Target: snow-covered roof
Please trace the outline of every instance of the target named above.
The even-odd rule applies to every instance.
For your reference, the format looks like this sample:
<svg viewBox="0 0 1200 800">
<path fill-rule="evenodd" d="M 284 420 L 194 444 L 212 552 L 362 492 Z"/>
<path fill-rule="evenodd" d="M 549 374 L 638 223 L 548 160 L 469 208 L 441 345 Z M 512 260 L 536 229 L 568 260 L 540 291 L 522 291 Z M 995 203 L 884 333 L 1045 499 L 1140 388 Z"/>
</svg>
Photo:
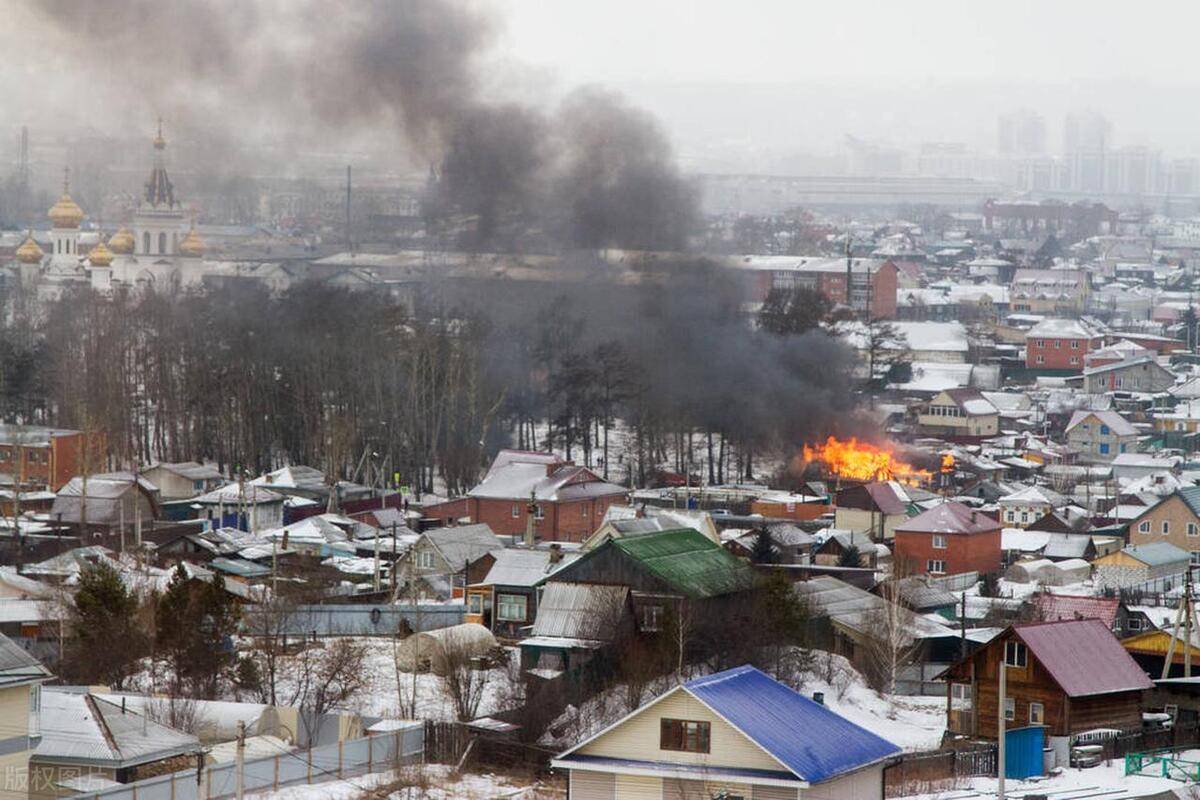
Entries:
<svg viewBox="0 0 1200 800">
<path fill-rule="evenodd" d="M 1075 410 L 1065 430 L 1068 433 L 1091 417 L 1095 417 L 1099 424 L 1107 426 L 1115 435 L 1121 436 L 1136 435 L 1138 430 L 1117 412 L 1109 410 L 1100 411 L 1092 410 Z"/>
<path fill-rule="evenodd" d="M 1100 335 L 1100 332 L 1094 329 L 1082 320 L 1057 318 L 1047 318 L 1038 323 L 1026 333 L 1026 338 L 1064 338 L 1089 339 Z"/>
</svg>

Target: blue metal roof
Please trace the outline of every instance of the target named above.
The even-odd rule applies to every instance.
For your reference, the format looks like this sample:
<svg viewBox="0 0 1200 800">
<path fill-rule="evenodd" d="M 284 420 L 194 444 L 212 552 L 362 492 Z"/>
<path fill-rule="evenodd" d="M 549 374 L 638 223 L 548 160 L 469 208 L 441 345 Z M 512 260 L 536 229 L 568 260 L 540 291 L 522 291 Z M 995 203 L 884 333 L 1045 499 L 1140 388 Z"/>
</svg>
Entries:
<svg viewBox="0 0 1200 800">
<path fill-rule="evenodd" d="M 804 780 L 812 784 L 822 782 L 899 753 L 899 747 L 840 716 L 821 704 L 799 694 L 751 666 L 743 666 L 688 682 L 683 686 L 686 690 Z"/>
</svg>

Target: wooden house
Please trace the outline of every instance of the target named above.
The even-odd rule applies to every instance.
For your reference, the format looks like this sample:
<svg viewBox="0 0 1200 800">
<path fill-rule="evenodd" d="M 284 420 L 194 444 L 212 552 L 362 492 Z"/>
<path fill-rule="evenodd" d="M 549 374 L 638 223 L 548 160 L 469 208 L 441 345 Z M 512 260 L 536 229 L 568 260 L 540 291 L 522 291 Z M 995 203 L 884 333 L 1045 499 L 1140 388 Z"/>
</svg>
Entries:
<svg viewBox="0 0 1200 800">
<path fill-rule="evenodd" d="M 901 751 L 896 745 L 836 714 L 819 702 L 803 696 L 752 667 L 744 666 L 693 680 L 673 688 L 555 758 L 551 764 L 569 774 L 569 796 L 574 800 L 647 800 L 652 797 L 685 800 L 704 798 L 787 800 L 882 797 L 884 764 Z"/>
<path fill-rule="evenodd" d="M 975 652 L 946 670 L 948 729 L 953 734 L 995 739 L 999 724 L 999 676 L 1002 663 L 1007 666 L 1004 712 L 1007 728 L 1043 725 L 1049 737 L 1061 737 L 1099 728 L 1130 730 L 1141 728 L 1141 695 L 1152 683 L 1105 623 L 1094 618 L 1013 625 Z"/>
<path fill-rule="evenodd" d="M 479 580 L 468 580 L 466 595 L 467 608 L 464 621 L 483 625 L 499 638 L 513 640 L 521 638 L 536 619 L 538 604 L 537 586 L 559 567 L 577 557 L 578 553 L 564 553 L 559 543 L 552 543 L 551 547 L 536 549 L 510 548 L 487 554 L 479 560 L 488 564 Z M 467 572 L 473 572 L 477 565 L 472 563 Z"/>
</svg>

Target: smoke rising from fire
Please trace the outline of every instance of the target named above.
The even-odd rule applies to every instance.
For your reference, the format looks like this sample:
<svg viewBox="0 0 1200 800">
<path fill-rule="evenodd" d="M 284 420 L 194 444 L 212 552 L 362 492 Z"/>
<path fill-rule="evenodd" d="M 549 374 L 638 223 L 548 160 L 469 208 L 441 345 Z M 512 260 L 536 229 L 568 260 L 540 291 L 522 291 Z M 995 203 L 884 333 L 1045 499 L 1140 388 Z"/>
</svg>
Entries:
<svg viewBox="0 0 1200 800">
<path fill-rule="evenodd" d="M 478 4 L 451 0 L 399 0 L 331 5 L 313 0 L 211 0 L 193 3 L 134 0 L 82 4 L 64 0 L 24 0 L 38 18 L 51 22 L 61 38 L 61 52 L 87 69 L 82 79 L 119 87 L 125 103 L 142 101 L 207 137 L 238 138 L 255 135 L 335 149 L 369 136 L 394 136 L 396 149 L 441 171 L 438 195 L 446 212 L 459 215 L 459 227 L 474 231 L 464 244 L 490 247 L 501 229 L 543 230 L 560 246 L 674 248 L 683 245 L 696 205 L 674 162 L 671 148 L 654 120 L 613 95 L 589 89 L 573 93 L 555 109 L 498 101 L 480 70 L 499 22 Z"/>
</svg>

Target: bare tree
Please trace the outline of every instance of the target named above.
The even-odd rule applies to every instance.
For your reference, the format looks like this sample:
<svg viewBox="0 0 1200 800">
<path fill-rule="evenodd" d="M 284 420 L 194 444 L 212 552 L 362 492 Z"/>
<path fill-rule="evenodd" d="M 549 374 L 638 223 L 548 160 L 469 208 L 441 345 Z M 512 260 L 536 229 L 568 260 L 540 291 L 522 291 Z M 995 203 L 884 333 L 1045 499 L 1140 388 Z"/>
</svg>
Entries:
<svg viewBox="0 0 1200 800">
<path fill-rule="evenodd" d="M 457 719 L 464 722 L 475 719 L 480 705 L 488 687 L 490 673 L 473 653 L 475 652 L 470 643 L 457 631 L 448 631 L 442 638 L 441 642 L 444 671 L 442 678 L 442 690 L 453 705 Z"/>
</svg>

